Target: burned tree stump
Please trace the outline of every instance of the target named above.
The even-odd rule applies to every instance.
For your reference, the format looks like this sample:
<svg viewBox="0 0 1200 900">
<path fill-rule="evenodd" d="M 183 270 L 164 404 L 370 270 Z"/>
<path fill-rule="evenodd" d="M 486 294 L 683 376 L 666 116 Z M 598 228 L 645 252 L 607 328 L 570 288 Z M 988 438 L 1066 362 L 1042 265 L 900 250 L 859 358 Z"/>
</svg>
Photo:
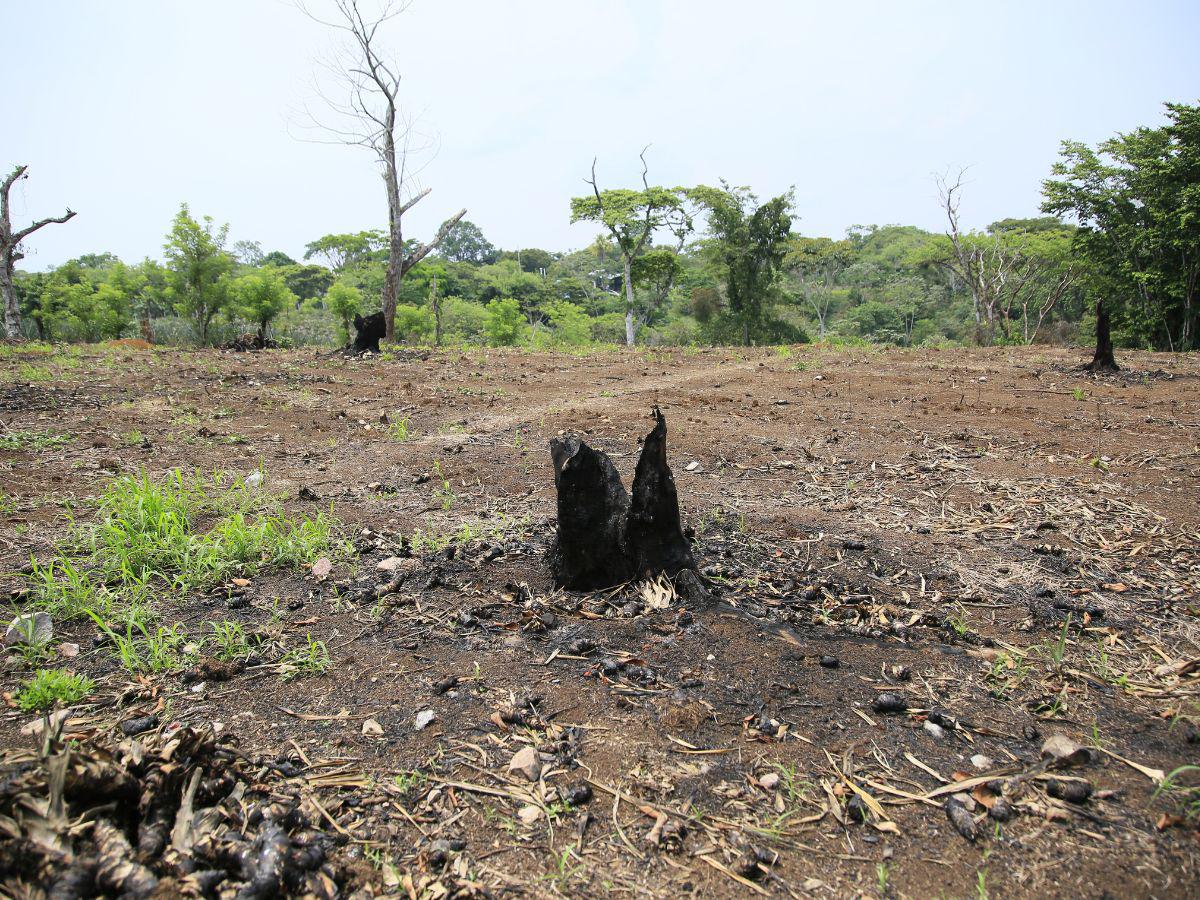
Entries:
<svg viewBox="0 0 1200 900">
<path fill-rule="evenodd" d="M 662 574 L 673 577 L 697 567 L 681 526 L 676 485 L 666 458 L 666 424 L 662 413 L 655 407 L 656 424 L 646 438 L 636 469 L 631 498 L 607 454 L 592 448 L 575 435 L 555 439 L 550 443 L 557 491 L 558 529 L 547 559 L 557 586 L 577 590 L 595 590 L 615 586 L 636 577 L 647 578 Z"/>
<path fill-rule="evenodd" d="M 690 546 L 682 531 L 676 485 L 667 461 L 665 417 L 655 408 L 656 425 L 645 438 L 632 485 L 632 495 L 627 522 L 627 543 L 636 576 L 646 578 L 662 572 L 672 576 L 685 569 L 694 569 L 695 565 Z"/>
<path fill-rule="evenodd" d="M 634 572 L 625 550 L 625 535 L 629 498 L 618 473 L 607 455 L 590 447 L 575 435 L 551 441 L 551 449 L 557 495 L 558 531 L 550 552 L 550 564 L 557 585 L 580 590 L 600 589 L 629 580 Z"/>
<path fill-rule="evenodd" d="M 352 346 L 353 352 L 360 354 L 365 352 L 380 353 L 380 340 L 386 336 L 386 322 L 382 311 L 365 317 L 356 314 L 353 321 L 356 333 Z"/>
<path fill-rule="evenodd" d="M 1121 370 L 1115 360 L 1110 331 L 1110 321 L 1108 313 L 1101 300 L 1097 304 L 1096 321 L 1096 331 L 1097 341 L 1093 360 L 1082 368 L 1086 371 L 1104 373 L 1114 373 Z"/>
</svg>

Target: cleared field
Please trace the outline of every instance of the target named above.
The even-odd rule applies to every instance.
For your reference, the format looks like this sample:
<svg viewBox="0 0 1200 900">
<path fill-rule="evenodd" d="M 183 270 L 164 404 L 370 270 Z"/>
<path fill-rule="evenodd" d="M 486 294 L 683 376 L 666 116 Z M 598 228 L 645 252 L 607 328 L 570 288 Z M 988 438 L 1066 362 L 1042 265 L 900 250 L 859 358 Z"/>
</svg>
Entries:
<svg viewBox="0 0 1200 900">
<path fill-rule="evenodd" d="M 403 350 L 389 358 L 348 359 L 309 352 L 93 351 L 55 355 L 8 347 L 0 387 L 1 552 L 15 612 L 51 605 L 55 635 L 39 654 L 9 651 L 0 683 L 10 707 L 0 715 L 0 745 L 17 755 L 38 745 L 22 687 L 36 668 L 71 670 L 94 682 L 62 727 L 86 746 L 150 715 L 140 741 L 164 741 L 180 724 L 232 737 L 245 764 L 246 803 L 299 805 L 316 828 L 336 838 L 322 872 L 344 895 L 361 886 L 431 897 L 514 892 L 578 895 L 1196 896 L 1200 801 L 1183 766 L 1200 762 L 1200 359 L 1127 353 L 1121 375 L 1097 379 L 1077 373 L 1078 354 L 1039 348 L 988 351 L 666 350 L 589 355 Z M 542 559 L 556 513 L 548 440 L 572 429 L 612 456 L 627 483 L 654 405 L 667 415 L 670 460 L 713 604 L 690 609 L 638 586 L 597 595 L 554 592 Z M 184 469 L 179 542 L 145 551 L 154 574 L 135 585 L 113 568 L 147 532 L 143 521 L 112 541 L 113 513 L 141 509 L 175 468 Z M 71 593 L 50 560 L 76 560 L 91 587 Z M 1057 761 L 1058 735 L 1080 746 Z M 89 600 L 104 604 L 98 623 L 83 612 Z"/>
</svg>

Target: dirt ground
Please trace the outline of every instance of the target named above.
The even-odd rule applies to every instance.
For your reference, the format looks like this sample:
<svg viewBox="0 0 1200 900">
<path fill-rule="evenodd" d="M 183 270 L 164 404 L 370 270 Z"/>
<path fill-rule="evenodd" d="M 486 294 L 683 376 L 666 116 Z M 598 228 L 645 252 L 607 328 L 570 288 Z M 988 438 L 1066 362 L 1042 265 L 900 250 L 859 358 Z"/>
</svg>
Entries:
<svg viewBox="0 0 1200 900">
<path fill-rule="evenodd" d="M 55 640 L 80 644 L 79 656 L 51 662 L 95 678 L 96 692 L 72 709 L 64 730 L 82 741 L 150 713 L 158 729 L 215 723 L 253 760 L 292 763 L 281 783 L 339 840 L 340 890 L 347 894 L 593 896 L 1195 897 L 1200 890 L 1200 802 L 1183 767 L 1200 761 L 1200 357 L 1126 353 L 1121 375 L 1097 378 L 1076 372 L 1082 353 L 1041 348 L 899 352 L 894 350 L 645 350 L 579 356 L 494 350 L 398 351 L 394 358 L 349 359 L 303 351 L 244 353 L 113 348 L 54 354 L 14 351 L 1 361 L 0 432 L 47 432 L 66 438 L 50 447 L 0 451 L 0 566 L 15 573 L 92 514 L 87 502 L 118 476 L 183 468 L 246 474 L 259 469 L 293 516 L 332 510 L 358 548 L 324 576 L 284 570 L 160 601 L 160 619 L 201 635 L 208 621 L 234 620 L 284 646 L 312 635 L 333 657 L 328 672 L 283 682 L 275 658 L 260 658 L 228 680 L 198 679 L 195 670 L 131 677 L 83 621 L 55 622 Z M 612 456 L 627 484 L 654 404 L 666 413 L 670 461 L 712 603 L 654 608 L 639 586 L 589 596 L 554 591 L 543 561 L 556 513 L 548 440 L 572 429 Z M 0 748 L 35 748 L 31 717 L 10 703 L 0 714 Z M 379 597 L 380 561 L 397 556 L 405 580 Z M 1041 751 L 1058 734 L 1084 747 L 1060 763 Z M 30 673 L 10 655 L 0 685 L 9 697 Z M 522 747 L 538 748 L 536 781 L 508 764 Z"/>
</svg>

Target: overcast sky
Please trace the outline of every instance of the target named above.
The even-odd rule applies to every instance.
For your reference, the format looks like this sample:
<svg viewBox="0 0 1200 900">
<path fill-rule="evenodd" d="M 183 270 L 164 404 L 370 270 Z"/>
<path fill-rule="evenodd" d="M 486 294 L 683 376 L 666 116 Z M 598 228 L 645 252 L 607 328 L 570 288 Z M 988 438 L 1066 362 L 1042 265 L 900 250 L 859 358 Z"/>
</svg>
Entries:
<svg viewBox="0 0 1200 900">
<path fill-rule="evenodd" d="M 1162 122 L 1161 102 L 1200 99 L 1200 1 L 1102 2 L 782 2 L 679 0 L 416 0 L 388 29 L 388 41 L 404 77 L 403 102 L 440 144 L 420 176 L 433 191 L 406 218 L 408 236 L 425 237 L 461 206 L 499 247 L 577 248 L 590 242 L 595 228 L 569 224 L 569 197 L 579 194 L 594 155 L 602 188 L 636 185 L 638 151 L 647 143 L 652 181 L 671 185 L 729 181 L 750 186 L 766 198 L 795 185 L 800 232 L 838 236 L 854 223 L 940 225 L 932 173 L 969 165 L 962 216 L 971 225 L 1037 213 L 1040 186 L 1064 137 L 1094 142 L 1119 131 Z M 86 252 L 111 251 L 130 261 L 160 256 L 164 234 L 180 202 L 231 227 L 230 240 L 251 239 L 299 258 L 306 243 L 323 234 L 384 226 L 387 205 L 374 161 L 364 149 L 301 142 L 298 111 L 313 100 L 313 69 L 331 36 L 283 0 L 104 0 L 0 0 L 0 75 L 6 87 L 0 130 L 0 169 L 28 163 L 31 176 L 12 191 L 15 222 L 76 209 L 74 221 L 44 229 L 28 242 L 26 267 L 39 270 Z"/>
</svg>

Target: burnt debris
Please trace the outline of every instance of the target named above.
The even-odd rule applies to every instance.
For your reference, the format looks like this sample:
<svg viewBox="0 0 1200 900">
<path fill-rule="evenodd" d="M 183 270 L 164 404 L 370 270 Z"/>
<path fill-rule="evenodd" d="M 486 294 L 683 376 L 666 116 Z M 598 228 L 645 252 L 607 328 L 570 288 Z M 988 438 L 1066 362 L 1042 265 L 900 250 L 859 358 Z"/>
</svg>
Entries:
<svg viewBox="0 0 1200 900">
<path fill-rule="evenodd" d="M 352 351 L 357 354 L 369 352 L 376 354 L 380 353 L 380 341 L 386 336 L 386 323 L 383 312 L 378 312 L 365 317 L 356 314 L 353 321 L 356 332 L 352 345 Z"/>
<path fill-rule="evenodd" d="M 596 590 L 615 586 L 636 578 L 650 578 L 663 574 L 674 578 L 684 572 L 694 573 L 697 565 L 681 526 L 677 490 L 666 456 L 666 423 L 658 407 L 652 412 L 657 423 L 645 439 L 633 482 L 632 497 L 627 493 L 612 462 L 604 452 L 592 448 L 576 435 L 553 439 L 550 448 L 555 474 L 558 520 L 557 532 L 547 558 L 557 586 L 576 590 Z"/>
</svg>

